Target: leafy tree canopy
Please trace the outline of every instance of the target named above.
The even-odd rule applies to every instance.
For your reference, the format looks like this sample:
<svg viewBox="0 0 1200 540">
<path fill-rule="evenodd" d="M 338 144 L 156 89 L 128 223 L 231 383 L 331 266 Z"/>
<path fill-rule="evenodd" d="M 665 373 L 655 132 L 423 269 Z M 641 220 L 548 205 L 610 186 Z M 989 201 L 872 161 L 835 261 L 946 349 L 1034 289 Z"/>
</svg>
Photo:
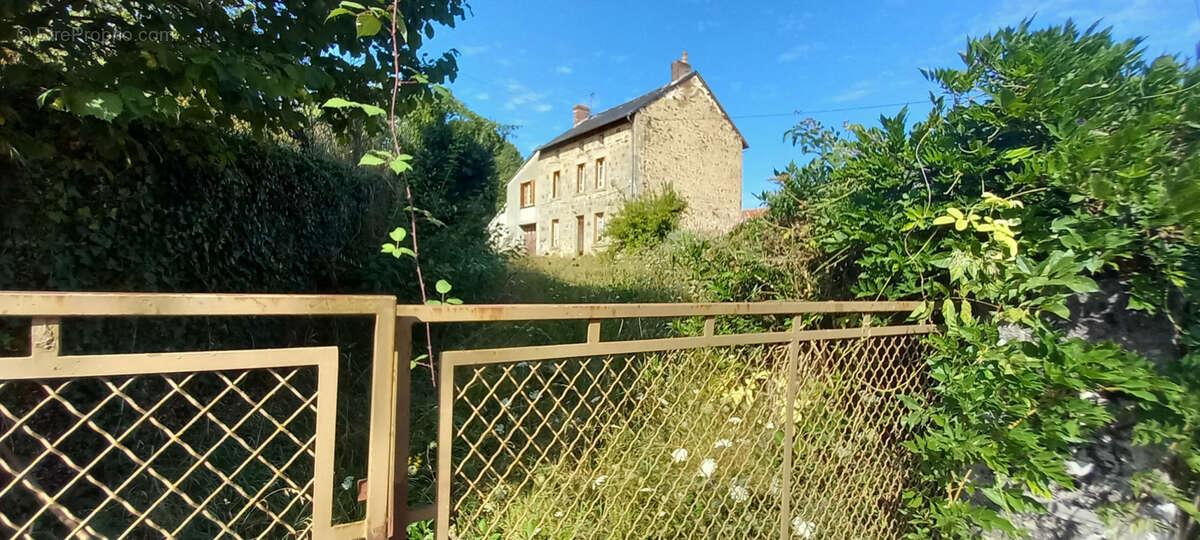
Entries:
<svg viewBox="0 0 1200 540">
<path fill-rule="evenodd" d="M 336 97 L 367 103 L 383 103 L 391 87 L 392 48 L 386 32 L 365 32 L 390 23 L 388 12 L 373 5 L 327 0 L 262 2 L 181 0 L 148 2 L 135 0 L 61 1 L 18 0 L 0 5 L 0 80 L 7 100 L 37 100 L 46 106 L 112 122 L 117 128 L 134 119 L 213 123 L 219 127 L 247 128 L 255 132 L 302 128 L 305 109 Z M 412 1 L 401 1 L 398 29 L 402 43 L 398 52 L 407 77 L 419 74 L 433 84 L 455 77 L 457 67 L 453 51 L 434 58 L 417 54 L 424 39 L 434 36 L 436 24 L 453 26 L 468 8 L 463 0 Z M 19 155 L 41 141 L 0 131 L 0 149 Z M 361 108 L 329 109 L 326 115 L 338 130 L 345 129 Z M 19 113 L 0 103 L 0 130 L 5 118 Z M 329 18 L 336 9 L 352 10 L 358 16 Z M 421 85 L 405 85 L 401 90 L 407 95 L 425 91 Z"/>
</svg>

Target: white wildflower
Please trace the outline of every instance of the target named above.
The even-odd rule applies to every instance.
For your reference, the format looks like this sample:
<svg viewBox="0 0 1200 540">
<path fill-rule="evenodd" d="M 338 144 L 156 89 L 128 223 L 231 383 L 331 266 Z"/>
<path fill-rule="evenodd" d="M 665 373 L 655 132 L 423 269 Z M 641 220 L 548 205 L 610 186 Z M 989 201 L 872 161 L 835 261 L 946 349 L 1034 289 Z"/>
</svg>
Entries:
<svg viewBox="0 0 1200 540">
<path fill-rule="evenodd" d="M 594 479 L 593 484 L 594 488 L 598 488 L 605 484 L 608 478 L 608 475 L 601 475 Z"/>
<path fill-rule="evenodd" d="M 344 478 L 344 479 L 341 485 L 342 489 L 348 491 L 354 487 L 355 483 L 355 478 L 352 476 L 348 476 Z"/>
<path fill-rule="evenodd" d="M 557 511 L 556 513 L 555 511 L 554 517 L 559 518 L 563 517 L 564 515 L 565 514 L 561 511 Z"/>
<path fill-rule="evenodd" d="M 661 511 L 661 509 L 656 515 L 656 517 L 662 517 L 666 515 L 665 511 Z"/>
<path fill-rule="evenodd" d="M 500 400 L 500 403 L 503 408 L 507 408 L 508 407 L 510 402 L 510 398 L 504 398 Z"/>
<path fill-rule="evenodd" d="M 589 402 L 593 404 L 596 403 L 602 398 L 598 395 L 596 396 L 594 396 Z"/>
<path fill-rule="evenodd" d="M 739 417 L 731 417 L 729 420 L 730 423 L 737 425 L 741 423 L 742 419 Z"/>
<path fill-rule="evenodd" d="M 682 448 L 676 448 L 671 454 L 672 459 L 675 463 L 679 463 L 687 460 L 689 454 L 687 449 Z"/>
<path fill-rule="evenodd" d="M 749 492 L 744 486 L 733 485 L 729 491 L 729 498 L 738 503 L 744 502 L 748 500 L 750 496 Z"/>
<path fill-rule="evenodd" d="M 728 439 L 722 439 L 714 442 L 714 448 L 719 449 L 729 448 L 733 445 L 732 441 Z"/>
<path fill-rule="evenodd" d="M 813 522 L 804 520 L 800 517 L 795 517 L 791 523 L 794 535 L 804 539 L 811 538 L 816 533 L 816 527 Z"/>
<path fill-rule="evenodd" d="M 701 463 L 699 471 L 699 476 L 706 478 L 711 477 L 715 472 L 717 468 L 717 464 L 715 460 L 711 458 L 706 458 Z"/>
<path fill-rule="evenodd" d="M 537 400 L 540 395 L 541 391 L 539 390 L 533 390 L 528 393 L 530 400 Z"/>
<path fill-rule="evenodd" d="M 769 421 L 765 424 L 766 429 L 774 429 L 775 427 L 774 423 Z"/>
<path fill-rule="evenodd" d="M 638 490 L 638 492 L 643 493 L 651 493 L 655 492 L 655 488 L 642 488 Z"/>
<path fill-rule="evenodd" d="M 495 428 L 494 429 L 497 435 L 502 436 L 505 434 L 506 430 L 506 426 L 503 424 L 496 424 Z"/>
<path fill-rule="evenodd" d="M 664 398 L 660 397 L 658 397 L 657 400 L 660 404 L 664 406 L 668 406 L 669 404 Z"/>
</svg>

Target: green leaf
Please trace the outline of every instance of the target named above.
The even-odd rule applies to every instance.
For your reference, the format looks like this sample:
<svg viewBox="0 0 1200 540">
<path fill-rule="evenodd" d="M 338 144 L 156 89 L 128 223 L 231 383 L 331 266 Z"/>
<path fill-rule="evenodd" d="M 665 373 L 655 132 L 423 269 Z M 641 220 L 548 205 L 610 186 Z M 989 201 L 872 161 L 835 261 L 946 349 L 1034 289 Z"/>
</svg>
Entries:
<svg viewBox="0 0 1200 540">
<path fill-rule="evenodd" d="M 952 216 L 946 215 L 944 216 L 940 216 L 934 219 L 932 222 L 933 225 L 945 225 L 955 223 L 956 219 Z"/>
<path fill-rule="evenodd" d="M 109 92 L 99 92 L 97 93 L 79 93 L 67 101 L 72 112 L 81 116 L 91 116 L 106 121 L 110 121 L 116 118 L 123 110 L 123 102 L 119 95 Z"/>
<path fill-rule="evenodd" d="M 446 303 L 448 304 L 457 305 L 463 304 L 463 301 L 461 299 L 452 297 L 446 299 Z"/>
<path fill-rule="evenodd" d="M 401 227 L 397 227 L 389 233 L 389 237 L 396 242 L 402 242 L 407 235 L 407 231 Z"/>
<path fill-rule="evenodd" d="M 384 164 L 385 160 L 373 154 L 368 153 L 363 156 L 358 164 L 358 165 L 363 166 L 375 166 Z"/>
<path fill-rule="evenodd" d="M 1015 162 L 1034 154 L 1034 148 L 1030 146 L 1026 147 L 1023 147 L 1011 149 L 1003 153 L 1001 157 L 1011 162 Z"/>
<path fill-rule="evenodd" d="M 348 9 L 342 8 L 336 8 L 331 10 L 325 20 L 327 22 L 332 19 L 344 15 L 351 15 L 354 13 Z"/>
<path fill-rule="evenodd" d="M 51 94 L 60 90 L 59 88 L 52 88 L 45 91 L 38 96 L 36 102 L 39 107 L 43 107 L 46 101 Z"/>
<path fill-rule="evenodd" d="M 912 319 L 916 320 L 923 319 L 925 314 L 928 309 L 928 302 L 923 301 L 918 304 L 918 306 L 912 310 L 908 316 L 908 319 Z"/>
<path fill-rule="evenodd" d="M 425 301 L 426 305 L 442 305 L 442 302 L 439 300 L 433 299 L 429 299 Z"/>
<path fill-rule="evenodd" d="M 1056 301 L 1048 303 L 1042 307 L 1043 310 L 1052 313 L 1065 320 L 1070 320 L 1070 311 L 1063 301 Z"/>
<path fill-rule="evenodd" d="M 407 154 L 400 154 L 390 161 L 389 165 L 396 174 L 400 174 L 413 168 L 409 162 L 412 160 L 412 156 Z"/>
<path fill-rule="evenodd" d="M 447 294 L 452 288 L 451 283 L 443 279 L 436 281 L 435 288 L 439 294 Z"/>
<path fill-rule="evenodd" d="M 356 27 L 357 37 L 368 37 L 376 35 L 382 27 L 381 22 L 377 16 L 369 12 L 365 12 L 359 14 L 356 18 Z"/>
<path fill-rule="evenodd" d="M 385 110 L 379 107 L 372 105 L 360 103 L 340 98 L 331 98 L 323 104 L 323 108 L 357 108 L 361 110 L 369 116 L 377 116 L 386 114 Z"/>
<path fill-rule="evenodd" d="M 1076 275 L 1064 279 L 1064 284 L 1074 292 L 1079 293 L 1089 293 L 1099 291 L 1099 287 L 1094 280 L 1088 277 L 1080 275 Z"/>
<path fill-rule="evenodd" d="M 339 5 L 343 8 L 353 9 L 356 10 L 361 11 L 367 8 L 362 4 L 350 1 L 342 1 Z"/>
</svg>

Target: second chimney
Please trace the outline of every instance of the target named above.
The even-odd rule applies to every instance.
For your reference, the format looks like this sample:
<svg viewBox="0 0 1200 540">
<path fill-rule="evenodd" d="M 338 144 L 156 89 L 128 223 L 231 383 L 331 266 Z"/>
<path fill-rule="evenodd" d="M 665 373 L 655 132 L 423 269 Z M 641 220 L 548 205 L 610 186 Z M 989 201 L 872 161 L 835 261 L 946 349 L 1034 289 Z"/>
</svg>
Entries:
<svg viewBox="0 0 1200 540">
<path fill-rule="evenodd" d="M 590 117 L 590 107 L 580 104 L 576 104 L 573 108 L 573 114 L 574 126 L 577 126 Z"/>
<path fill-rule="evenodd" d="M 677 81 L 684 76 L 691 72 L 691 67 L 688 61 L 688 56 L 686 51 L 684 51 L 679 60 L 676 60 L 671 63 L 671 83 Z"/>
</svg>

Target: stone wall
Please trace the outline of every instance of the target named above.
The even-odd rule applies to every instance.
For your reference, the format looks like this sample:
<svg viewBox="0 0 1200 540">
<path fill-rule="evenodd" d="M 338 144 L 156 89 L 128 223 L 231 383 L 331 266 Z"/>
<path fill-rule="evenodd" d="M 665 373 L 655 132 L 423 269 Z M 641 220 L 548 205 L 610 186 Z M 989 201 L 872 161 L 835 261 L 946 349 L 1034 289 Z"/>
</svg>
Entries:
<svg viewBox="0 0 1200 540">
<path fill-rule="evenodd" d="M 578 248 L 578 217 L 583 216 L 583 253 L 593 253 L 604 247 L 604 241 L 596 231 L 597 213 L 607 218 L 618 211 L 631 192 L 631 144 L 630 123 L 621 123 L 566 144 L 539 151 L 507 186 L 506 202 L 507 223 L 518 232 L 520 225 L 535 223 L 537 232 L 537 255 L 574 255 Z M 520 183 L 535 181 L 535 205 L 531 208 L 520 209 Z M 605 181 L 602 187 L 596 186 L 596 160 L 604 159 Z M 576 178 L 577 168 L 581 163 L 584 167 L 582 189 L 578 189 Z M 557 170 L 560 176 L 557 195 L 553 187 L 553 174 Z M 553 221 L 558 219 L 558 238 L 555 242 L 552 235 Z"/>
<path fill-rule="evenodd" d="M 697 75 L 682 82 L 665 96 L 644 108 L 635 118 L 634 134 L 639 166 L 634 174 L 638 190 L 660 190 L 669 184 L 688 202 L 688 209 L 681 222 L 681 228 L 698 232 L 724 233 L 734 227 L 740 220 L 742 204 L 742 139 L 724 116 L 714 97 Z"/>
<path fill-rule="evenodd" d="M 1048 510 L 1047 514 L 1018 516 L 1013 523 L 1030 530 L 1034 540 L 1091 540 L 1112 539 L 1167 540 L 1173 537 L 1180 511 L 1173 503 L 1157 498 L 1135 500 L 1128 482 L 1135 473 L 1147 471 L 1166 479 L 1165 454 L 1161 448 L 1133 446 L 1130 419 L 1120 419 L 1088 442 L 1075 447 L 1073 459 L 1067 462 L 1067 472 L 1076 479 L 1077 490 L 1055 489 L 1050 499 L 1044 501 Z M 1111 281 L 1101 282 L 1101 292 L 1075 296 L 1070 303 L 1072 319 L 1062 325 L 1068 336 L 1091 342 L 1111 341 L 1159 363 L 1178 361 L 1178 339 L 1171 321 L 1165 316 L 1151 316 L 1127 309 L 1128 299 L 1121 282 Z M 1104 509 L 1119 506 L 1133 508 L 1137 511 L 1106 523 L 1100 517 Z M 1014 327 L 1002 328 L 1002 337 L 1008 340 L 1026 340 L 1029 336 Z M 1106 397 L 1090 393 L 1082 397 L 1104 402 Z"/>
</svg>

